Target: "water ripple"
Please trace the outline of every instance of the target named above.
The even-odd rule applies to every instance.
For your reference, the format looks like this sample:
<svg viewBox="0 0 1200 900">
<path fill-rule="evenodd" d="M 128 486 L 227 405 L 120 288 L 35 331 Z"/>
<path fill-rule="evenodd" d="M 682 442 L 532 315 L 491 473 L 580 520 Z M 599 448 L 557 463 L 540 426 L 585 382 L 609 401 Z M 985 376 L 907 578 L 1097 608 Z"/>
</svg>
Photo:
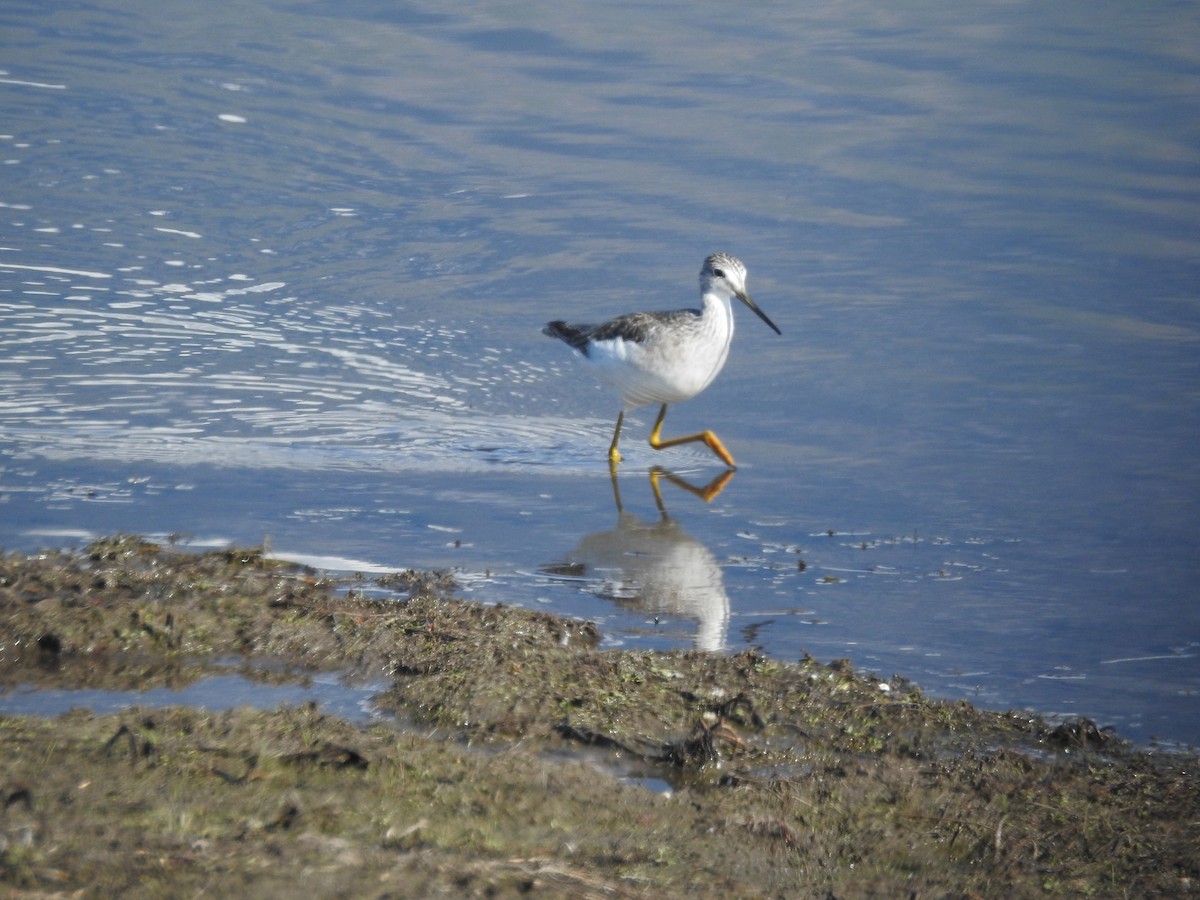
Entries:
<svg viewBox="0 0 1200 900">
<path fill-rule="evenodd" d="M 194 283 L 8 262 L 0 267 L 26 279 L 25 288 L 42 288 L 41 296 L 0 299 L 0 426 L 20 452 L 48 458 L 90 457 L 182 463 L 219 461 L 226 465 L 409 471 L 418 468 L 461 470 L 504 463 L 538 465 L 565 457 L 594 460 L 597 449 L 580 438 L 580 421 L 526 415 L 522 386 L 545 379 L 547 371 L 514 358 L 503 346 L 477 346 L 480 332 L 467 323 L 451 329 L 432 321 L 401 322 L 398 311 L 349 304 L 327 305 L 286 293 L 283 281 L 250 282 L 241 274 Z M 77 298 L 72 277 L 112 279 L 101 295 Z M 609 426 L 596 422 L 598 435 Z"/>
</svg>

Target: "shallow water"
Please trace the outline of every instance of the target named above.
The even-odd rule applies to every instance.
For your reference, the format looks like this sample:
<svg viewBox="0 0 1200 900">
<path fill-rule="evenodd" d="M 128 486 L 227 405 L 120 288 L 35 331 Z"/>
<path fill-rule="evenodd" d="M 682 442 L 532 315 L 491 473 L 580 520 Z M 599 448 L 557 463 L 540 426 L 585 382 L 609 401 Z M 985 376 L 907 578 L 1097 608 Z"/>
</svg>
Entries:
<svg viewBox="0 0 1200 900">
<path fill-rule="evenodd" d="M 456 566 L 468 595 L 595 618 L 612 646 L 760 647 L 781 658 L 847 656 L 868 669 L 907 675 L 937 694 L 1093 717 L 1135 738 L 1200 743 L 1200 465 L 1200 50 L 1200 4 L 977 4 L 958 10 L 921 2 L 727 10 L 710 2 L 578 11 L 535 2 L 506 8 L 362 3 L 249 4 L 222 13 L 172 2 L 44 6 L 11 3 L 0 15 L 8 48 L 0 88 L 0 545 L 27 550 L 118 530 L 186 534 L 195 545 L 269 540 L 274 552 L 347 571 Z M 539 335 L 542 322 L 692 304 L 702 256 L 719 247 L 746 260 L 753 294 L 784 334 L 743 315 L 727 369 L 702 396 L 670 411 L 667 435 L 713 427 L 742 466 L 711 504 L 663 479 L 661 511 L 646 473 L 656 464 L 701 487 L 722 470 L 694 447 L 655 454 L 643 444 L 654 410 L 629 418 L 617 508 L 604 457 L 616 408 L 563 346 Z"/>
<path fill-rule="evenodd" d="M 78 689 L 17 688 L 0 693 L 0 707 L 9 715 L 58 715 L 77 708 L 87 708 L 99 714 L 114 713 L 133 706 L 144 708 L 176 706 L 191 706 L 214 710 L 232 709 L 245 706 L 264 709 L 272 709 L 284 704 L 296 706 L 306 703 L 316 703 L 327 711 L 352 721 L 365 724 L 380 715 L 371 704 L 371 695 L 381 689 L 380 685 L 353 687 L 335 678 L 318 678 L 305 684 L 267 684 L 232 673 L 208 676 L 182 688 L 155 688 L 137 692 Z"/>
</svg>

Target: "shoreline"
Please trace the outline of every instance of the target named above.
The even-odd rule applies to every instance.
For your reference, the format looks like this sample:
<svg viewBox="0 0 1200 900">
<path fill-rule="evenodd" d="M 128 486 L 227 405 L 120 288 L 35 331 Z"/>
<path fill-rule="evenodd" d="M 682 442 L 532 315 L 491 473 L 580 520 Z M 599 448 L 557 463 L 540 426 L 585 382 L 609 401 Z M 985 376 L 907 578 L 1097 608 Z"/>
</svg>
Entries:
<svg viewBox="0 0 1200 900">
<path fill-rule="evenodd" d="M 1140 750 L 1083 719 L 1053 724 L 1033 714 L 984 712 L 966 702 L 933 700 L 901 678 L 885 681 L 857 672 L 845 661 L 786 664 L 760 655 L 599 650 L 596 626 L 549 614 L 455 599 L 453 578 L 442 572 L 403 572 L 355 584 L 242 547 L 199 554 L 116 535 L 79 550 L 0 557 L 0 613 L 5 621 L 0 683 L 128 690 L 186 682 L 232 664 L 246 678 L 287 682 L 323 671 L 385 682 L 375 705 L 413 727 L 350 723 L 309 704 L 274 709 L 137 708 L 107 715 L 76 711 L 58 717 L 0 716 L 5 804 L 0 835 L 0 882 L 22 892 L 83 890 L 84 895 L 234 892 L 416 896 L 432 893 L 567 896 L 895 894 L 1174 893 L 1200 892 L 1200 782 L 1193 757 Z M 659 794 L 604 771 L 607 762 L 671 786 Z M 365 596 L 367 586 L 395 593 L 395 601 Z"/>
</svg>

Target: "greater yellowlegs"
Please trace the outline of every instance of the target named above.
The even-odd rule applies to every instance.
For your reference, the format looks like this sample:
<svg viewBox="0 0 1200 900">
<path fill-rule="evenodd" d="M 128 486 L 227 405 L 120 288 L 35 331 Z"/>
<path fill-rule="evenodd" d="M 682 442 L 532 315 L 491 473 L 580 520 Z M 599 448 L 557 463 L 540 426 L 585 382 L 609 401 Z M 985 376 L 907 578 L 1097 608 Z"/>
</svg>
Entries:
<svg viewBox="0 0 1200 900">
<path fill-rule="evenodd" d="M 692 398 L 710 384 L 726 362 L 734 328 L 731 298 L 742 301 L 779 335 L 781 330 L 759 309 L 746 291 L 746 268 L 740 260 L 726 253 L 714 253 L 705 260 L 699 276 L 702 308 L 663 312 L 642 312 L 623 315 L 600 324 L 570 324 L 557 320 L 547 324 L 542 333 L 561 339 L 592 363 L 597 377 L 620 393 L 622 404 L 609 450 L 609 461 L 614 464 L 622 460 L 618 448 L 625 411 L 656 402 L 662 405 L 648 441 L 655 450 L 701 440 L 732 469 L 735 461 L 712 431 L 663 440 L 660 435 L 668 404 Z"/>
</svg>

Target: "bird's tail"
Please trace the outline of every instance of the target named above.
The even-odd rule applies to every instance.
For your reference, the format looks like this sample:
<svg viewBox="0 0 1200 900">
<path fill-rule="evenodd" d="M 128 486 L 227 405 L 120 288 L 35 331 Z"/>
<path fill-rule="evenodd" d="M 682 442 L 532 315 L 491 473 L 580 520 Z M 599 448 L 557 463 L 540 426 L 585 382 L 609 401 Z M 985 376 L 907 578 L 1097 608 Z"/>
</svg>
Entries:
<svg viewBox="0 0 1200 900">
<path fill-rule="evenodd" d="M 563 341 L 578 351 L 586 353 L 586 346 L 588 342 L 587 330 L 580 326 L 572 326 L 561 320 L 556 320 L 546 324 L 542 330 L 543 334 Z"/>
</svg>

